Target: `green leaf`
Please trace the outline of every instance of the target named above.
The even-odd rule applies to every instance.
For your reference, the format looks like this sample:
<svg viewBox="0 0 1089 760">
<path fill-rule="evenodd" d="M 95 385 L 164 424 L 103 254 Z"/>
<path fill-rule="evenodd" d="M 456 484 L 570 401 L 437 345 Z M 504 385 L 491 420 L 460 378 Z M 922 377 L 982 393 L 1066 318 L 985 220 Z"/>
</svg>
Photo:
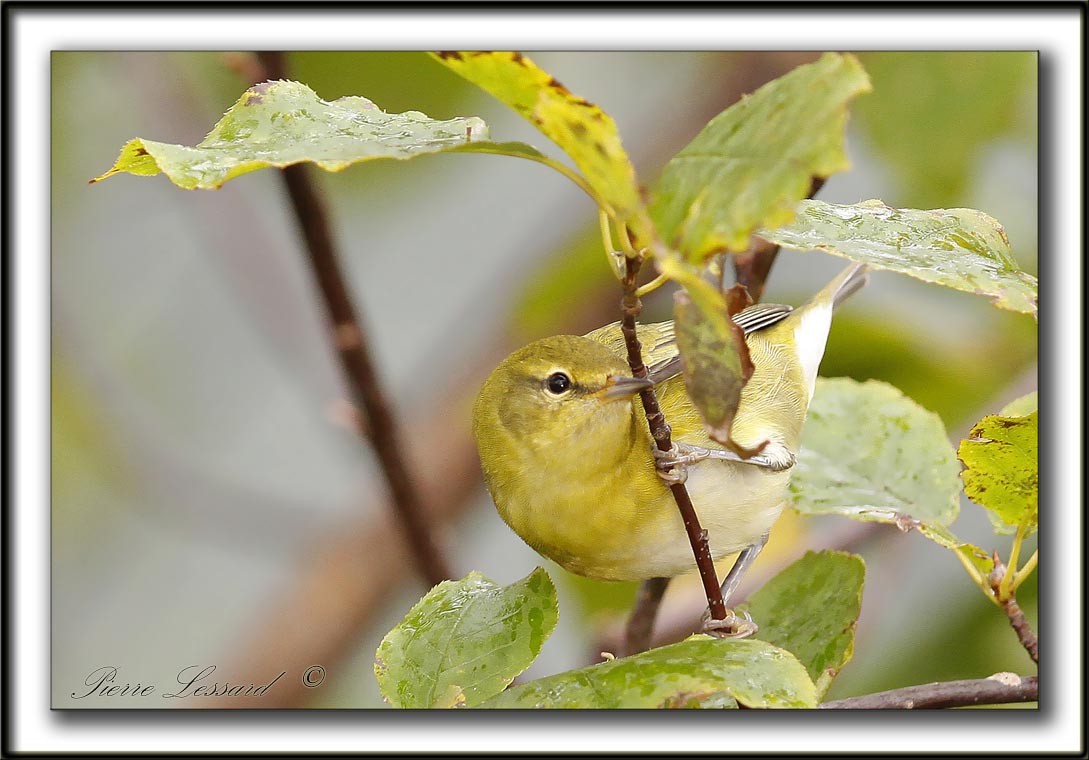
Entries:
<svg viewBox="0 0 1089 760">
<path fill-rule="evenodd" d="M 798 206 L 798 214 L 791 224 L 775 229 L 761 229 L 758 234 L 773 243 L 797 250 L 820 250 L 966 292 L 990 296 L 1000 308 L 1037 315 L 1037 279 L 1020 269 L 1012 256 L 1005 231 L 993 217 L 972 209 L 893 209 L 875 199 L 852 205 L 839 205 L 805 199 Z"/>
<path fill-rule="evenodd" d="M 791 652 L 806 668 L 817 689 L 818 696 L 823 695 L 843 667 L 853 656 L 854 633 L 861 608 L 865 566 L 861 557 L 844 552 L 810 552 L 772 578 L 742 606 L 761 627 L 755 637 Z"/>
<path fill-rule="evenodd" d="M 854 56 L 828 53 L 812 64 L 804 65 L 764 86 L 717 116 L 664 169 L 651 211 L 665 242 L 695 261 L 722 250 L 742 251 L 748 247 L 750 235 L 760 226 L 775 227 L 791 220 L 797 202 L 809 194 L 813 177 L 825 177 L 849 167 L 843 145 L 849 100 L 871 89 L 866 74 Z"/>
<path fill-rule="evenodd" d="M 991 561 L 983 550 L 959 540 L 947 527 L 958 516 L 960 488 L 957 459 L 940 418 L 912 401 L 893 386 L 874 380 L 861 383 L 847 378 L 819 378 L 802 434 L 802 446 L 791 477 L 790 490 L 794 508 L 808 514 L 837 514 L 860 520 L 893 524 L 905 531 L 915 529 L 937 543 L 961 554 L 978 567 L 988 567 Z"/>
<path fill-rule="evenodd" d="M 876 381 L 858 382 L 847 378 L 819 379 L 803 430 L 801 447 L 790 486 L 795 508 L 808 513 L 854 514 L 871 510 L 893 511 L 941 525 L 948 525 L 957 517 L 959 488 L 957 462 L 941 420 L 890 385 Z"/>
<path fill-rule="evenodd" d="M 674 313 L 676 342 L 683 360 L 683 374 L 686 392 L 699 412 L 711 438 L 723 444 L 730 442 L 730 430 L 740 399 L 742 388 L 751 376 L 753 368 L 742 328 L 731 319 L 725 301 L 718 307 L 705 307 L 700 300 L 695 302 L 685 290 L 677 290 L 674 295 Z"/>
<path fill-rule="evenodd" d="M 1006 525 L 1017 526 L 1024 524 L 1033 529 L 1038 525 L 1038 412 L 1034 411 L 1025 416 L 1009 417 L 993 415 L 984 417 L 971 431 L 969 437 L 961 442 L 958 455 L 965 466 L 962 476 L 965 494 L 974 502 L 984 507 Z"/>
<path fill-rule="evenodd" d="M 328 171 L 335 172 L 362 161 L 377 159 L 404 159 L 444 151 L 504 153 L 540 160 L 544 156 L 524 143 L 487 143 L 487 125 L 476 116 L 437 121 L 415 110 L 397 114 L 386 113 L 364 97 L 344 97 L 330 102 L 322 101 L 312 89 L 292 80 L 261 83 L 247 90 L 197 146 L 189 147 L 135 138 L 126 144 L 111 170 L 91 181 L 95 182 L 123 172 L 146 176 L 165 173 L 174 184 L 185 189 L 213 189 L 242 174 L 266 167 L 282 167 L 309 161 Z"/>
<path fill-rule="evenodd" d="M 384 698 L 395 707 L 416 708 L 466 706 L 472 707 L 500 692 L 532 663 L 559 619 L 555 589 L 545 570 L 538 568 L 527 577 L 503 588 L 475 571 L 459 581 L 445 581 L 434 587 L 382 641 L 376 653 L 375 673 Z"/>
<path fill-rule="evenodd" d="M 629 657 L 610 661 L 526 683 L 508 689 L 481 706 L 493 708 L 642 708 L 700 706 L 730 706 L 733 700 L 749 707 L 776 708 L 808 708 L 816 705 L 816 691 L 804 668 L 792 654 L 765 642 L 754 640 L 722 640 L 698 634 L 680 642 Z"/>
<path fill-rule="evenodd" d="M 569 155 L 587 179 L 600 205 L 612 210 L 614 216 L 627 224 L 642 242 L 650 242 L 654 232 L 642 200 L 634 169 L 623 147 L 614 121 L 599 107 L 571 93 L 567 88 L 521 53 L 501 50 L 497 52 L 442 52 L 433 55 L 438 61 L 491 94 L 531 123 Z"/>
<path fill-rule="evenodd" d="M 1014 417 L 1027 416 L 1038 409 L 1038 392 L 1034 391 L 1012 401 L 1001 410 L 999 414 L 1003 417 Z"/>
</svg>

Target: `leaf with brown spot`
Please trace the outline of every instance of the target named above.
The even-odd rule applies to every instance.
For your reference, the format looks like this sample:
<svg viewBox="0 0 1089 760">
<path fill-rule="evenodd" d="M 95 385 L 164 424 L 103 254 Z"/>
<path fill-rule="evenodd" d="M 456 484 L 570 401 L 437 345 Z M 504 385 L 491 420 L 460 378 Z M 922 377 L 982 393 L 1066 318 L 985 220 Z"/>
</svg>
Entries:
<svg viewBox="0 0 1089 760">
<path fill-rule="evenodd" d="M 753 369 L 743 331 L 727 314 L 727 305 L 720 294 L 710 287 L 711 293 L 703 293 L 694 301 L 687 290 L 678 290 L 674 295 L 674 325 L 677 344 L 683 360 L 683 375 L 687 394 L 699 411 L 709 435 L 718 442 L 738 450 L 730 436 L 730 431 L 744 385 L 752 375 Z M 757 451 L 740 450 L 740 455 L 753 454 Z"/>
<path fill-rule="evenodd" d="M 452 58 L 435 55 L 436 60 L 488 92 L 532 123 L 571 157 L 587 180 L 599 204 L 608 209 L 634 232 L 640 245 L 648 244 L 654 237 L 654 229 L 642 199 L 634 169 L 623 147 L 614 121 L 596 105 L 571 93 L 569 89 L 527 57 L 518 53 L 507 51 L 482 53 L 467 57 Z"/>
<path fill-rule="evenodd" d="M 957 454 L 965 467 L 961 475 L 967 497 L 989 511 L 993 523 L 1004 532 L 1023 524 L 1034 531 L 1037 525 L 1039 476 L 1038 461 L 1038 412 L 1034 411 L 1027 415 L 1014 417 L 986 416 L 972 429 L 968 439 L 962 441 Z"/>
</svg>

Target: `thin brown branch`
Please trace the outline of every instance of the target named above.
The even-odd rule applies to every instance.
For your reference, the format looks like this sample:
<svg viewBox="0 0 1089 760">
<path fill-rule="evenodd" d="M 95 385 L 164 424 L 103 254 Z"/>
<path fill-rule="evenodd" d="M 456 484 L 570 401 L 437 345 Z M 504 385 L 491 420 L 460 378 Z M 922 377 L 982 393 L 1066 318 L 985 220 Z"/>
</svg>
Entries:
<svg viewBox="0 0 1089 760">
<path fill-rule="evenodd" d="M 392 410 L 379 381 L 362 324 L 354 307 L 339 263 L 324 202 L 315 187 L 305 166 L 295 165 L 284 168 L 282 174 L 295 215 L 304 237 L 310 265 L 320 291 L 341 366 L 355 402 L 364 411 L 369 441 L 373 446 L 386 480 L 402 528 L 408 537 L 414 563 L 429 585 L 434 585 L 452 576 L 435 541 L 417 488 L 406 466 L 401 438 Z M 257 56 L 269 78 L 283 79 L 286 75 L 283 53 L 261 52 Z"/>
<path fill-rule="evenodd" d="M 712 619 L 721 620 L 726 619 L 726 610 L 709 547 L 706 531 L 701 528 L 689 494 L 683 483 L 672 483 L 670 488 L 677 504 L 689 539 L 705 590 Z M 636 321 L 642 309 L 642 302 L 636 293 L 638 276 L 642 261 L 640 257 L 627 257 L 626 275 L 623 281 L 624 294 L 621 302 L 622 318 L 622 330 L 625 340 L 629 365 L 634 377 L 643 379 L 650 376 L 642 357 L 641 347 L 636 330 Z M 653 387 L 639 393 L 654 441 L 661 451 L 668 452 L 672 449 L 671 430 L 661 410 Z"/>
<path fill-rule="evenodd" d="M 626 626 L 624 655 L 628 656 L 642 652 L 650 648 L 654 623 L 663 596 L 669 583 L 670 578 L 649 578 L 640 585 L 636 601 Z"/>
<path fill-rule="evenodd" d="M 998 600 L 1021 644 L 1026 650 L 1034 662 L 1038 663 L 1038 641 L 1035 633 L 1016 600 L 1013 591 L 1003 592 L 1002 587 L 1003 582 L 1009 570 L 1001 560 L 996 550 L 993 554 L 994 567 L 988 579 L 994 598 Z"/>
<path fill-rule="evenodd" d="M 1038 642 L 1036 634 L 1027 620 L 1015 598 L 1012 594 L 1002 605 L 1012 627 L 1017 634 L 1021 644 L 1026 650 L 1033 661 L 1038 664 Z"/>
<path fill-rule="evenodd" d="M 1011 673 L 999 673 L 984 679 L 963 680 L 925 684 L 828 702 L 820 705 L 820 709 L 938 709 L 958 707 L 1020 703 L 1038 701 L 1038 678 L 1034 676 L 1021 676 Z"/>
<path fill-rule="evenodd" d="M 746 287 L 754 302 L 761 300 L 768 276 L 778 254 L 780 247 L 761 238 L 753 236 L 748 251 L 733 256 L 732 260 L 736 282 Z M 807 197 L 812 199 L 825 183 L 825 178 L 814 177 Z"/>
</svg>

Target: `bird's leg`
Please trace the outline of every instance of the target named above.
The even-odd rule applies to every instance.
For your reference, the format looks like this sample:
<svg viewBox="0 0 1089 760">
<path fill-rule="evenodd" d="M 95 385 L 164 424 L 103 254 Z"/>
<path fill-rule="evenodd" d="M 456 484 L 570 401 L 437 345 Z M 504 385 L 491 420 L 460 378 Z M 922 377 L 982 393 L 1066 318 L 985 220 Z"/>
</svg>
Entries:
<svg viewBox="0 0 1089 760">
<path fill-rule="evenodd" d="M 719 637 L 743 638 L 758 632 L 758 626 L 747 612 L 743 612 L 741 617 L 727 607 L 727 617 L 723 620 L 711 619 L 709 610 L 704 613 L 701 629 L 704 633 Z M 721 585 L 721 591 L 724 604 L 728 604 L 730 596 L 735 592 L 743 576 L 751 566 L 768 541 L 769 534 L 765 532 L 758 543 L 749 546 L 740 553 L 729 573 Z"/>
<path fill-rule="evenodd" d="M 765 532 L 757 543 L 752 544 L 740 553 L 733 566 L 721 585 L 721 591 L 724 603 L 728 603 L 730 598 L 740 584 L 742 577 L 752 565 L 765 546 L 769 539 L 769 533 Z"/>
<path fill-rule="evenodd" d="M 760 454 L 746 458 L 732 451 L 724 449 L 713 449 L 675 442 L 673 448 L 666 453 L 656 449 L 653 451 L 660 476 L 670 482 L 664 473 L 668 473 L 676 468 L 710 459 L 764 467 L 776 472 L 788 469 L 794 465 L 796 457 L 786 446 L 770 440 Z"/>
</svg>

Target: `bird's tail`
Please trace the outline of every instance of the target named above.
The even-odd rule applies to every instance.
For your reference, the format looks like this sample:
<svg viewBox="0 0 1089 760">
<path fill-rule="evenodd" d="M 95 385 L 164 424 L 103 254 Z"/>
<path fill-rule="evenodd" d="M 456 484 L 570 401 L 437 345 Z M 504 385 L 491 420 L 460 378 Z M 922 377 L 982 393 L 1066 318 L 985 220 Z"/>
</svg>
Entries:
<svg viewBox="0 0 1089 760">
<path fill-rule="evenodd" d="M 831 296 L 832 305 L 834 309 L 865 285 L 868 280 L 869 268 L 866 264 L 856 263 L 847 268 L 826 287 Z"/>
<path fill-rule="evenodd" d="M 791 314 L 798 360 L 808 388 L 807 402 L 813 395 L 818 368 L 824 353 L 834 310 L 837 306 L 864 285 L 867 280 L 868 266 L 861 264 L 853 264 L 845 269 L 816 294 L 812 299 Z"/>
</svg>

